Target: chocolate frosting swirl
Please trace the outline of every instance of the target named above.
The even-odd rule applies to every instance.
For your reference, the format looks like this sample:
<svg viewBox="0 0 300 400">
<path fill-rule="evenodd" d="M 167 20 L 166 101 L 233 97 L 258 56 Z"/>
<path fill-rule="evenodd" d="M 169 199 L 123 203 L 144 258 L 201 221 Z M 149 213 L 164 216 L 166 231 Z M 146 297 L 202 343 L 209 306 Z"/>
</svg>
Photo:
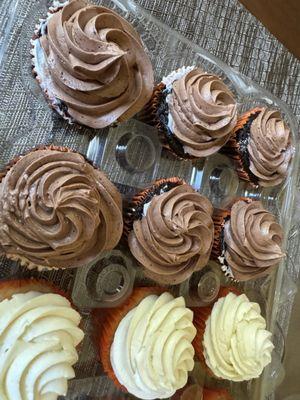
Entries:
<svg viewBox="0 0 300 400">
<path fill-rule="evenodd" d="M 173 83 L 173 90 L 169 97 L 169 107 L 172 120 L 172 130 L 177 139 L 181 142 L 186 153 L 196 157 L 206 157 L 218 151 L 228 140 L 237 120 L 237 105 L 230 90 L 220 78 L 212 74 L 205 73 L 198 68 L 191 71 L 181 78 Z"/>
<path fill-rule="evenodd" d="M 136 220 L 133 225 L 133 229 L 129 236 L 129 247 L 135 258 L 145 267 L 146 273 L 153 279 L 163 283 L 176 284 L 185 280 L 195 271 L 205 266 L 209 258 L 214 237 L 212 215 L 212 206 L 209 200 L 195 191 L 191 186 L 185 184 L 174 188 L 166 193 L 153 197 L 146 214 L 141 220 Z"/>
<path fill-rule="evenodd" d="M 245 281 L 266 275 L 273 270 L 284 256 L 282 249 L 283 231 L 281 226 L 277 223 L 274 215 L 264 209 L 262 203 L 258 201 L 248 203 L 242 200 L 235 203 L 232 208 L 230 219 L 225 223 L 224 232 L 225 248 L 226 246 L 225 257 L 226 261 L 232 271 L 234 278 L 240 281 Z"/>
<path fill-rule="evenodd" d="M 41 37 L 41 43 L 47 57 L 47 63 L 51 79 L 51 91 L 55 97 L 64 102 L 68 108 L 68 114 L 80 123 L 95 128 L 103 128 L 117 121 L 125 121 L 134 115 L 147 103 L 151 96 L 153 88 L 153 72 L 150 60 L 145 52 L 138 34 L 128 22 L 112 10 L 100 6 L 90 5 L 85 0 L 73 0 L 51 16 L 48 23 L 47 35 Z"/>
<path fill-rule="evenodd" d="M 249 153 L 250 165 L 250 170 L 258 179 L 260 186 L 275 186 L 281 183 L 287 175 L 289 165 L 293 152 L 291 144 L 291 134 L 288 127 L 281 117 L 279 111 L 263 108 L 251 125 L 250 130 L 250 140 L 247 148 Z"/>
<path fill-rule="evenodd" d="M 102 172 L 92 167 L 80 154 L 49 149 L 34 151 L 20 158 L 11 168 L 3 179 L 0 185 L 0 242 L 8 257 L 15 256 L 37 266 L 62 268 L 82 266 L 92 261 L 104 251 L 114 248 L 121 237 L 123 225 L 122 221 L 121 198 L 119 193 Z"/>
</svg>

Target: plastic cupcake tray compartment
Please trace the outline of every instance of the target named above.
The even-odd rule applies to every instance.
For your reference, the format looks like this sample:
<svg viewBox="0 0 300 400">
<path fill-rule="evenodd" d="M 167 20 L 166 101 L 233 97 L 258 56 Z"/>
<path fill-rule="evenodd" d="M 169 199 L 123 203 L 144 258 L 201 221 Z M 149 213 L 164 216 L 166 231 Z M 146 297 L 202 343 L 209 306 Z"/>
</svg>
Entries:
<svg viewBox="0 0 300 400">
<path fill-rule="evenodd" d="M 139 32 L 152 61 L 157 83 L 165 75 L 182 66 L 195 65 L 220 76 L 235 94 L 239 104 L 239 114 L 257 105 L 266 105 L 280 109 L 292 131 L 295 154 L 287 179 L 280 188 L 256 189 L 239 180 L 230 159 L 218 154 L 196 162 L 177 160 L 162 151 L 155 129 L 134 119 L 118 126 L 96 131 L 75 124 L 71 126 L 48 107 L 37 83 L 31 73 L 30 40 L 39 19 L 45 17 L 50 4 L 47 0 L 15 0 L 8 11 L 0 53 L 0 163 L 2 167 L 14 156 L 41 144 L 53 144 L 70 147 L 84 154 L 105 172 L 123 194 L 125 204 L 128 197 L 157 178 L 177 176 L 189 183 L 197 190 L 209 197 L 214 206 L 218 207 L 236 197 L 243 196 L 261 200 L 266 208 L 277 215 L 285 230 L 285 246 L 287 257 L 273 275 L 242 286 L 250 299 L 259 302 L 274 336 L 275 348 L 271 365 L 266 368 L 261 378 L 246 384 L 231 384 L 231 390 L 237 400 L 272 398 L 272 394 L 283 375 L 282 358 L 284 354 L 284 342 L 290 307 L 295 292 L 292 277 L 298 267 L 291 262 L 292 252 L 297 240 L 297 231 L 293 221 L 293 207 L 298 179 L 299 160 L 297 123 L 286 105 L 271 94 L 228 66 L 205 50 L 190 42 L 155 19 L 130 0 L 100 0 L 94 2 L 114 9 L 130 21 Z M 29 272 L 15 263 L 2 259 L 0 278 L 36 276 L 53 281 L 71 292 L 73 301 L 82 313 L 86 336 L 80 352 L 80 359 L 76 369 L 77 377 L 70 384 L 68 399 L 131 398 L 118 391 L 104 374 L 98 361 L 93 342 L 91 315 L 92 308 L 112 307 L 122 303 L 136 285 L 149 283 L 126 247 L 120 245 L 95 263 L 77 270 L 42 272 Z M 205 305 L 214 299 L 220 285 L 225 280 L 216 263 L 211 262 L 205 269 L 195 274 L 187 281 L 169 290 L 185 296 L 188 306 Z M 195 382 L 211 383 L 196 366 L 193 376 Z M 227 383 L 213 382 L 219 386 Z"/>
</svg>

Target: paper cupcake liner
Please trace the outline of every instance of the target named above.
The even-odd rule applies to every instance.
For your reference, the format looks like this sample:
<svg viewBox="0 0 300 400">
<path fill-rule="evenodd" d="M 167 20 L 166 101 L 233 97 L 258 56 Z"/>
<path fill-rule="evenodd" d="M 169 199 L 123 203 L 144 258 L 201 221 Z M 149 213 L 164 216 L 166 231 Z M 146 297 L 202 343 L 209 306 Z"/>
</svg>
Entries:
<svg viewBox="0 0 300 400">
<path fill-rule="evenodd" d="M 138 114 L 138 118 L 143 122 L 156 127 L 156 128 L 160 130 L 160 123 L 157 117 L 158 108 L 161 100 L 163 90 L 166 88 L 165 84 L 162 82 L 160 83 L 154 87 L 153 93 L 151 98 L 144 108 L 144 109 L 139 112 Z"/>
<path fill-rule="evenodd" d="M 193 323 L 197 331 L 196 336 L 193 342 L 193 345 L 195 350 L 195 354 L 202 366 L 210 376 L 218 379 L 209 368 L 206 363 L 204 354 L 203 341 L 206 326 L 206 322 L 211 314 L 214 304 L 204 307 L 191 308 L 194 314 Z M 221 287 L 218 295 L 215 302 L 219 299 L 226 296 L 231 292 L 237 295 L 240 295 L 240 293 L 235 287 L 231 286 L 229 287 Z"/>
<path fill-rule="evenodd" d="M 235 165 L 236 171 L 240 179 L 249 182 L 254 186 L 258 186 L 258 180 L 255 176 L 250 170 L 249 166 L 250 166 L 249 154 L 247 150 L 247 143 L 249 139 L 250 129 L 252 123 L 262 109 L 258 107 L 247 112 L 238 118 L 237 124 L 234 129 L 233 134 L 225 145 L 221 150 L 222 153 L 226 155 L 233 160 Z M 242 141 L 246 143 L 241 147 Z"/>
<path fill-rule="evenodd" d="M 86 158 L 86 156 L 81 153 L 64 146 L 48 145 L 42 145 L 33 148 L 30 150 L 22 154 L 17 156 L 10 161 L 3 169 L 0 173 L 0 184 L 10 170 L 20 159 L 26 155 L 36 151 L 43 150 L 50 150 L 64 152 L 69 152 L 79 154 L 94 168 L 99 169 L 96 165 Z M 59 270 L 65 268 L 60 268 L 41 265 L 35 263 L 25 257 L 25 256 L 7 252 L 0 244 L 0 253 L 4 255 L 9 259 L 16 262 L 19 262 L 21 266 L 25 267 L 30 270 L 35 269 L 39 271 L 54 270 Z"/>
<path fill-rule="evenodd" d="M 169 178 L 163 178 L 156 181 L 150 187 L 143 190 L 135 195 L 131 200 L 128 205 L 124 210 L 124 236 L 126 240 L 129 234 L 132 230 L 134 221 L 142 218 L 143 214 L 143 208 L 145 204 L 150 202 L 153 197 L 162 193 L 167 192 L 175 187 L 185 184 L 184 180 L 177 177 L 173 177 Z"/>
<path fill-rule="evenodd" d="M 135 307 L 146 297 L 152 294 L 156 294 L 158 295 L 162 293 L 163 289 L 156 287 L 140 287 L 134 289 L 131 296 L 119 307 L 115 308 L 96 310 L 93 315 L 94 325 L 94 336 L 98 355 L 104 370 L 108 377 L 113 381 L 116 386 L 125 392 L 127 392 L 126 388 L 120 384 L 115 375 L 110 360 L 110 351 L 114 338 L 114 334 L 117 329 L 120 322 L 127 314 L 131 310 Z"/>
</svg>

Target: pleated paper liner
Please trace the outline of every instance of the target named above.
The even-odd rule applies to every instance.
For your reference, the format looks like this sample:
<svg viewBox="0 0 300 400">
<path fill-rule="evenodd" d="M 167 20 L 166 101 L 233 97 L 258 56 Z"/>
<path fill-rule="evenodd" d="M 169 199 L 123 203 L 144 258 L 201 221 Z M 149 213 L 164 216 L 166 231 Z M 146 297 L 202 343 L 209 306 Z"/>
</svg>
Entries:
<svg viewBox="0 0 300 400">
<path fill-rule="evenodd" d="M 238 175 L 241 180 L 249 182 L 253 186 L 258 187 L 258 180 L 255 176 L 250 170 L 250 165 L 249 154 L 247 148 L 250 136 L 250 128 L 253 121 L 257 116 L 262 109 L 262 108 L 257 107 L 253 109 L 248 111 L 238 118 L 237 124 L 234 130 L 232 135 L 226 144 L 222 147 L 221 152 L 226 155 L 233 160 L 236 170 Z"/>
</svg>

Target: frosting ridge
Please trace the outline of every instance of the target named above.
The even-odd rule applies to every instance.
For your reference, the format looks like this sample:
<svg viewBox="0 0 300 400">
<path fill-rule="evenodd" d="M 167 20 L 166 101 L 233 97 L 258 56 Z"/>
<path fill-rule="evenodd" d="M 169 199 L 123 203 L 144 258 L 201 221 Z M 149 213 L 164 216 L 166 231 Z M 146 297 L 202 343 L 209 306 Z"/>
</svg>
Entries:
<svg viewBox="0 0 300 400">
<path fill-rule="evenodd" d="M 90 165 L 80 154 L 69 151 L 54 150 L 50 149 L 33 151 L 22 157 L 10 168 L 0 184 L 0 242 L 7 255 L 16 255 L 22 260 L 23 258 L 36 266 L 61 268 L 82 266 L 92 261 L 105 250 L 109 250 L 116 246 L 122 234 L 122 226 L 121 197 L 117 190 L 110 182 L 103 173 Z"/>
<path fill-rule="evenodd" d="M 196 157 L 206 157 L 218 151 L 228 140 L 237 121 L 237 105 L 230 90 L 220 78 L 215 75 L 203 72 L 200 68 L 195 68 L 173 83 L 172 91 L 168 97 L 169 110 L 171 119 L 172 131 L 175 136 L 182 144 L 185 152 Z"/>
<path fill-rule="evenodd" d="M 153 88 L 153 72 L 150 60 L 145 51 L 138 34 L 128 22 L 114 11 L 104 7 L 92 5 L 84 0 L 72 0 L 50 17 L 48 21 L 46 34 L 39 39 L 45 54 L 47 71 L 51 78 L 50 85 L 47 90 L 53 96 L 67 105 L 69 115 L 80 123 L 95 128 L 103 128 L 117 121 L 123 121 L 128 119 L 138 112 L 147 102 L 151 96 Z"/>
<path fill-rule="evenodd" d="M 128 392 L 142 399 L 168 398 L 187 383 L 188 373 L 194 366 L 194 350 L 191 343 L 196 334 L 196 330 L 192 322 L 194 313 L 186 307 L 183 297 L 175 298 L 167 292 L 159 296 L 151 295 L 143 299 L 138 306 L 131 310 L 121 321 L 115 333 L 110 355 L 112 367 L 119 382 L 127 388 Z"/>
<path fill-rule="evenodd" d="M 57 294 L 45 294 L 32 291 L 24 294 L 14 294 L 11 299 L 3 300 L 0 304 L 0 397 L 4 400 L 19 400 L 39 398 L 45 400 L 50 398 L 54 400 L 67 393 L 67 381 L 75 376 L 72 366 L 78 359 L 76 347 L 83 339 L 83 333 L 78 326 L 80 322 L 80 315 L 73 309 L 67 299 Z"/>
<path fill-rule="evenodd" d="M 261 186 L 275 186 L 281 183 L 287 175 L 289 165 L 293 154 L 293 150 L 291 144 L 291 133 L 288 127 L 280 115 L 279 111 L 265 108 L 263 108 L 250 126 L 250 139 L 247 147 L 250 161 L 250 170 L 257 178 Z"/>
<path fill-rule="evenodd" d="M 282 249 L 283 233 L 282 227 L 277 222 L 274 215 L 264 209 L 262 203 L 258 201 L 248 202 L 241 200 L 232 205 L 230 218 L 224 225 L 225 257 L 226 261 L 235 279 L 242 281 L 260 277 L 269 274 L 279 263 L 284 256 Z"/>
<path fill-rule="evenodd" d="M 140 220 L 135 220 L 128 239 L 130 249 L 135 258 L 144 266 L 148 275 L 160 281 L 168 283 L 181 283 L 195 271 L 205 266 L 209 258 L 213 241 L 214 231 L 212 217 L 212 206 L 209 200 L 195 191 L 190 185 L 184 184 L 172 189 L 165 193 L 153 197 L 147 209 L 146 215 Z"/>
<path fill-rule="evenodd" d="M 217 377 L 237 382 L 253 379 L 260 376 L 265 366 L 271 362 L 271 353 L 274 347 L 271 341 L 271 333 L 266 330 L 266 324 L 265 320 L 261 315 L 260 308 L 257 303 L 250 302 L 245 294 L 238 296 L 230 292 L 226 297 L 220 298 L 214 305 L 211 314 L 206 322 L 206 326 L 203 340 L 205 360 L 209 368 Z"/>
</svg>

